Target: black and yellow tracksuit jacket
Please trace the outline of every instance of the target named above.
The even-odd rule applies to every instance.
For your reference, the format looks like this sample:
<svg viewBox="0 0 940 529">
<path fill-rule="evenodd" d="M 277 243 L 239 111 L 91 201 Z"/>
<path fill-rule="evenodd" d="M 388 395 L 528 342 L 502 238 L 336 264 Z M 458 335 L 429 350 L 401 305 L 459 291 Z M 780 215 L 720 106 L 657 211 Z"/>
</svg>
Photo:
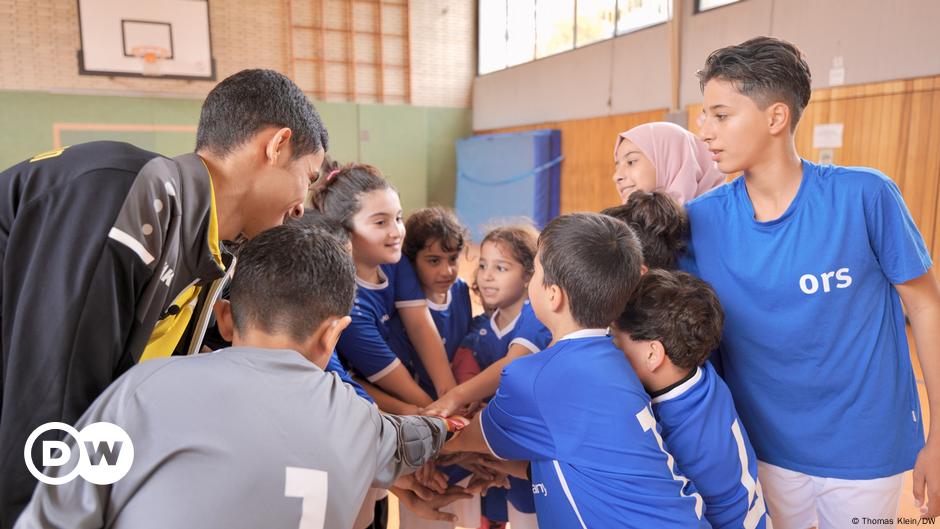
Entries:
<svg viewBox="0 0 940 529">
<path fill-rule="evenodd" d="M 196 351 L 210 313 L 213 282 L 222 277 L 214 194 L 208 171 L 200 157 L 192 153 L 171 159 L 119 142 L 93 142 L 44 153 L 0 173 L 0 342 L 2 349 L 0 373 L 0 527 L 9 527 L 29 499 L 36 483 L 24 463 L 25 440 L 36 427 L 53 420 L 73 425 L 95 398 L 122 373 L 141 359 Z M 32 454 L 38 468 L 42 468 L 39 442 L 34 443 Z"/>
</svg>

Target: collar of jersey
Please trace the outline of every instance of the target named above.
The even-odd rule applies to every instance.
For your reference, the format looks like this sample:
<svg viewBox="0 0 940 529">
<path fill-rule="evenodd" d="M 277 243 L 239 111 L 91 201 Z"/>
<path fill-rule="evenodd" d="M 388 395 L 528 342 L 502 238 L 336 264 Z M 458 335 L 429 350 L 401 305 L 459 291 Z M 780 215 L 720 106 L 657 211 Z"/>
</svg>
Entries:
<svg viewBox="0 0 940 529">
<path fill-rule="evenodd" d="M 506 334 L 513 330 L 522 314 L 522 308 L 516 317 L 501 330 L 496 327 L 496 318 L 500 311 L 501 310 L 497 308 L 493 313 L 490 319 L 490 327 L 498 339 L 502 339 Z"/>
<path fill-rule="evenodd" d="M 738 196 L 749 216 L 751 222 L 754 227 L 764 230 L 770 230 L 780 225 L 784 224 L 795 215 L 803 201 L 806 190 L 809 186 L 808 177 L 811 171 L 815 166 L 806 160 L 801 158 L 802 178 L 797 192 L 786 210 L 778 218 L 767 221 L 760 221 L 756 220 L 754 206 L 747 191 L 745 178 L 740 178 L 740 184 L 738 190 Z"/>
<path fill-rule="evenodd" d="M 221 256 L 220 244 L 218 228 L 218 218 L 215 195 L 214 191 L 214 187 L 209 169 L 204 160 L 200 159 L 205 167 L 209 178 L 210 202 L 210 207 L 208 231 L 208 244 L 211 255 L 219 266 L 224 270 L 225 268 Z"/>
<path fill-rule="evenodd" d="M 360 278 L 361 277 L 356 276 L 356 281 L 357 285 L 370 290 L 382 290 L 388 287 L 388 280 L 381 268 L 378 269 L 378 273 L 381 283 L 372 283 Z"/>
<path fill-rule="evenodd" d="M 582 329 L 568 334 L 559 339 L 558 342 L 565 340 L 594 337 L 599 337 L 607 335 L 607 328 L 601 329 L 589 328 L 587 329 Z"/>
<path fill-rule="evenodd" d="M 439 304 L 433 303 L 428 297 L 427 304 L 430 310 L 441 312 L 446 311 L 449 307 L 452 301 L 452 296 L 450 288 L 446 293 L 446 297 L 443 304 Z"/>
<path fill-rule="evenodd" d="M 651 403 L 659 403 L 677 398 L 687 392 L 701 380 L 702 376 L 702 369 L 698 366 L 694 375 L 686 381 L 665 393 L 656 397 L 651 400 Z"/>
</svg>

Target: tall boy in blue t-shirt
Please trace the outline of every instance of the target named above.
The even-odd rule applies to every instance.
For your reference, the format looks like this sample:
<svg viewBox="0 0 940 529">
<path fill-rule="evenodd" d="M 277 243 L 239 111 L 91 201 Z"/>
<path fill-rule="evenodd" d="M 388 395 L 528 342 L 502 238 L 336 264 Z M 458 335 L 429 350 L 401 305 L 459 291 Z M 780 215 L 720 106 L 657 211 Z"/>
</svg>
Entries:
<svg viewBox="0 0 940 529">
<path fill-rule="evenodd" d="M 626 303 L 639 280 L 642 256 L 637 238 L 623 221 L 596 214 L 571 214 L 554 219 L 542 232 L 528 295 L 536 315 L 558 340 L 543 351 L 515 360 L 504 369 L 498 391 L 483 412 L 446 449 L 490 453 L 500 458 L 531 461 L 532 485 L 539 528 L 707 528 L 703 501 L 691 483 L 678 472 L 651 413 L 649 398 L 623 353 L 614 346 L 605 329 Z"/>
<path fill-rule="evenodd" d="M 819 165 L 799 158 L 793 133 L 812 92 L 809 68 L 797 47 L 775 38 L 761 37 L 711 53 L 698 77 L 703 88 L 705 117 L 701 133 L 722 173 L 745 175 L 687 204 L 691 225 L 690 258 L 685 266 L 715 287 L 727 317 L 718 361 L 758 456 L 764 492 L 776 529 L 848 527 L 852 518 L 895 518 L 904 471 L 914 468 L 914 495 L 927 515 L 940 514 L 940 437 L 932 434 L 925 446 L 921 412 L 909 354 L 901 301 L 906 306 L 933 409 L 940 409 L 940 291 L 930 272 L 932 262 L 896 184 L 876 169 Z"/>
<path fill-rule="evenodd" d="M 644 275 L 637 290 L 611 328 L 614 342 L 624 352 L 652 399 L 652 411 L 662 430 L 662 435 L 682 472 L 694 483 L 705 502 L 705 516 L 714 529 L 763 529 L 767 527 L 765 505 L 757 474 L 757 461 L 746 432 L 741 424 L 730 392 L 707 359 L 720 341 L 723 322 L 722 309 L 715 293 L 706 283 L 687 273 L 652 269 Z"/>
</svg>

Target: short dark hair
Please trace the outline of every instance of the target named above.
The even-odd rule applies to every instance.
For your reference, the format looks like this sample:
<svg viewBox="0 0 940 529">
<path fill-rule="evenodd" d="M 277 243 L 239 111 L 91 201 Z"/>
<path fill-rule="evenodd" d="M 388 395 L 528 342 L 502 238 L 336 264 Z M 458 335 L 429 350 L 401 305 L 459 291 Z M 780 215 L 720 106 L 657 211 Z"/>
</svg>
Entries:
<svg viewBox="0 0 940 529">
<path fill-rule="evenodd" d="M 777 101 L 782 101 L 789 107 L 792 115 L 791 131 L 795 129 L 811 95 L 811 72 L 802 52 L 794 45 L 784 40 L 764 36 L 751 39 L 741 44 L 718 49 L 710 54 L 703 69 L 697 72 L 702 90 L 709 80 L 716 79 L 728 81 L 741 93 L 751 98 L 762 109 Z"/>
<path fill-rule="evenodd" d="M 328 317 L 341 317 L 351 313 L 355 291 L 355 268 L 350 254 L 338 240 L 323 230 L 291 223 L 267 230 L 244 244 L 239 250 L 237 266 L 230 286 L 230 299 L 235 327 L 241 332 L 253 328 L 272 334 L 285 334 L 298 341 L 306 340 Z"/>
<path fill-rule="evenodd" d="M 349 232 L 353 232 L 352 217 L 361 210 L 361 195 L 376 190 L 395 189 L 376 167 L 367 164 L 353 163 L 342 167 L 325 176 L 324 181 L 315 186 L 312 200 L 315 207 L 328 217 L 339 223 Z"/>
<path fill-rule="evenodd" d="M 539 260 L 543 269 L 543 286 L 557 285 L 566 293 L 573 318 L 580 326 L 592 328 L 607 327 L 620 312 L 635 288 L 640 277 L 642 262 L 642 253 L 639 241 L 630 227 L 618 219 L 594 213 L 575 213 L 558 217 L 550 222 L 542 232 L 538 240 Z"/>
<path fill-rule="evenodd" d="M 315 209 L 305 209 L 303 216 L 299 218 L 291 218 L 285 223 L 291 223 L 303 226 L 320 229 L 334 237 L 344 246 L 349 244 L 350 240 L 349 234 L 341 224 L 323 214 L 323 213 Z"/>
<path fill-rule="evenodd" d="M 435 241 L 439 243 L 443 251 L 448 252 L 460 251 L 464 248 L 465 242 L 469 235 L 468 229 L 460 223 L 453 211 L 440 207 L 427 207 L 415 211 L 407 219 L 405 225 L 405 236 L 402 247 L 402 253 L 410 260 L 414 262 L 419 251 L 426 248 Z"/>
<path fill-rule="evenodd" d="M 203 103 L 196 136 L 196 151 L 206 150 L 222 158 L 244 144 L 265 127 L 286 127 L 291 129 L 292 158 L 296 158 L 328 149 L 328 134 L 319 114 L 301 89 L 292 81 L 282 74 L 272 70 L 260 69 L 245 69 L 223 80 L 211 90 Z"/>
<path fill-rule="evenodd" d="M 639 341 L 656 340 L 662 343 L 668 357 L 673 364 L 682 369 L 692 369 L 703 364 L 720 343 L 724 316 L 723 311 L 715 291 L 705 282 L 686 272 L 659 270 L 651 270 L 643 276 L 637 289 L 614 324 L 617 329 L 630 335 L 633 340 Z"/>
<path fill-rule="evenodd" d="M 677 268 L 678 257 L 684 253 L 689 229 L 688 217 L 684 209 L 668 194 L 658 191 L 648 192 L 638 191 L 631 194 L 625 204 L 605 209 L 602 214 L 616 218 L 628 224 L 634 231 L 641 243 L 644 261 L 647 267 L 673 270 Z"/>
</svg>

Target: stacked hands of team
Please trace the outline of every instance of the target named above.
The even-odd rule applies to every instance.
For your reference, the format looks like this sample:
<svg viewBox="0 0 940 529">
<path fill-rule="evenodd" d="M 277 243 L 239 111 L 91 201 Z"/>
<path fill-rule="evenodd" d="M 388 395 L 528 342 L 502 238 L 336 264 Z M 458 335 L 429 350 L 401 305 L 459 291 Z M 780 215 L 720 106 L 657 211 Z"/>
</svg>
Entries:
<svg viewBox="0 0 940 529">
<path fill-rule="evenodd" d="M 468 284 L 458 277 L 459 260 L 470 245 L 469 234 L 452 210 L 423 207 L 404 220 L 398 192 L 376 167 L 325 161 L 328 134 L 301 90 L 275 71 L 247 70 L 225 80 L 207 97 L 198 135 L 245 156 L 227 155 L 253 166 L 264 188 L 248 199 L 224 149 L 203 145 L 174 163 L 124 144 L 101 142 L 40 155 L 6 172 L 18 195 L 4 203 L 30 205 L 45 186 L 95 161 L 95 151 L 140 163 L 123 171 L 128 185 L 106 196 L 114 214 L 98 222 L 116 262 L 81 261 L 57 238 L 36 242 L 27 205 L 17 234 L 3 240 L 7 263 L 62 262 L 107 276 L 49 286 L 30 275 L 36 267 L 5 267 L 4 308 L 4 348 L 3 393 L 28 395 L 16 409 L 5 396 L 0 441 L 21 444 L 37 421 L 123 420 L 148 446 L 114 495 L 80 491 L 95 485 L 78 480 L 59 488 L 35 482 L 23 464 L 23 449 L 0 455 L 0 527 L 25 510 L 18 528 L 45 527 L 45 520 L 111 516 L 174 519 L 165 492 L 197 483 L 224 499 L 245 496 L 239 487 L 216 487 L 213 473 L 192 470 L 224 460 L 240 461 L 253 445 L 237 435 L 220 447 L 204 416 L 185 422 L 175 416 L 250 413 L 265 395 L 232 395 L 223 403 L 200 394 L 224 382 L 198 374 L 222 372 L 243 384 L 274 380 L 265 390 L 304 387 L 307 409 L 322 410 L 313 429 L 306 421 L 284 420 L 285 445 L 257 477 L 271 500 L 244 504 L 287 527 L 349 526 L 363 496 L 365 514 L 381 504 L 366 489 L 389 487 L 406 511 L 425 519 L 458 522 L 448 505 L 506 488 L 509 522 L 517 529 L 531 527 L 708 527 L 760 529 L 768 526 L 833 528 L 869 510 L 873 516 L 896 516 L 903 473 L 912 468 L 915 503 L 924 516 L 940 513 L 940 453 L 933 435 L 926 442 L 900 302 L 907 311 L 928 389 L 936 384 L 940 295 L 925 245 L 896 185 L 877 170 L 818 165 L 798 157 L 792 134 L 811 93 L 809 67 L 794 45 L 766 36 L 713 52 L 700 76 L 706 104 L 699 137 L 672 123 L 649 123 L 618 134 L 613 146 L 613 181 L 621 204 L 598 213 L 562 214 L 539 232 L 524 222 L 492 228 L 480 241 L 477 268 Z M 310 120 L 277 128 L 267 121 L 239 140 L 218 127 L 231 115 L 253 115 L 259 93 L 278 93 Z M 214 304 L 218 347 L 201 335 L 183 339 L 191 314 L 166 309 L 213 303 L 229 278 L 229 297 Z M 102 323 L 62 337 L 62 350 L 24 347 L 43 338 L 14 317 L 53 322 L 42 333 L 55 333 L 100 312 Z M 99 387 L 87 391 L 72 348 L 89 338 L 127 345 L 83 360 Z M 109 287 L 124 280 L 152 300 L 115 304 Z M 234 270 L 219 257 L 219 241 L 241 241 Z M 193 502 L 179 512 L 223 519 L 213 504 Z M 51 212 L 63 230 L 82 223 L 67 221 L 84 203 Z M 137 497 L 159 499 L 157 511 L 121 509 Z M 148 435 L 162 426 L 186 424 L 186 435 Z M 152 398 L 125 407 L 120 398 L 137 397 L 144 380 Z M 843 373 L 860 365 L 861 375 L 821 381 L 818 373 Z M 181 445 L 195 455 L 218 449 L 208 460 L 193 456 L 177 467 Z M 798 354 L 780 350 L 806 335 L 812 343 Z M 171 205 L 181 210 L 186 230 L 165 220 Z M 821 222 L 840 237 L 810 241 Z M 818 328 L 820 314 L 840 316 L 840 327 Z M 168 413 L 162 402 L 188 395 L 187 405 Z M 764 87 L 782 63 L 794 74 Z M 149 247 L 156 224 L 168 248 Z M 166 475 L 149 474 L 146 458 L 158 460 Z M 60 301 L 84 297 L 92 303 L 78 310 Z M 34 286 L 69 291 L 55 300 Z M 486 312 L 473 318 L 471 291 Z M 786 261 L 787 272 L 755 269 Z M 774 323 L 755 320 L 773 306 Z M 351 486 L 326 487 L 327 475 Z M 726 175 L 743 171 L 746 176 L 725 184 Z M 286 444 L 301 442 L 296 460 Z M 753 84 L 762 98 L 740 91 Z M 206 324 L 210 310 L 193 309 Z M 190 193 L 182 209 L 176 191 Z M 844 492 L 822 490 L 836 481 Z M 58 371 L 71 376 L 46 383 Z M 312 438 L 324 449 L 307 451 Z M 155 201 L 151 190 L 168 190 Z"/>
</svg>

